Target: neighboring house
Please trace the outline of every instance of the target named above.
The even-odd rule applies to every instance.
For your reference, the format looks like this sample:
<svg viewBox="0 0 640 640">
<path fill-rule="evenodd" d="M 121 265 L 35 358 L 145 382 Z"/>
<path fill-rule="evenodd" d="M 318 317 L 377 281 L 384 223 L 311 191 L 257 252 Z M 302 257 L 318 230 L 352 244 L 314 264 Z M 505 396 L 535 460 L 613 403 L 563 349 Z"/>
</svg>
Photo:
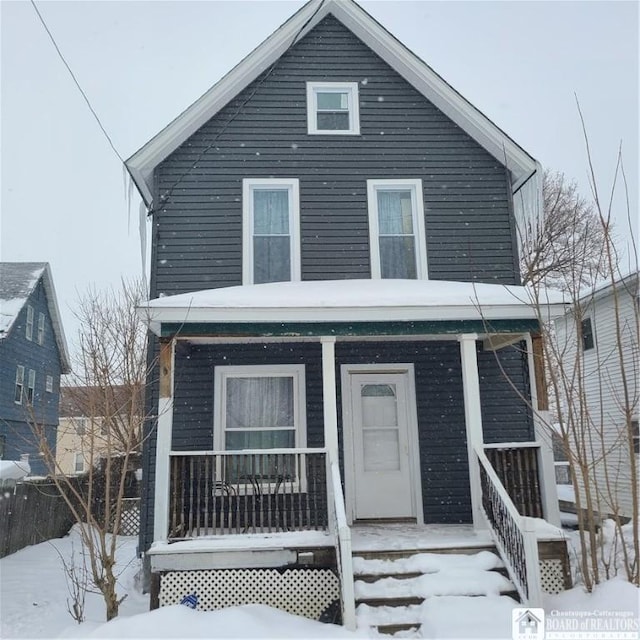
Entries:
<svg viewBox="0 0 640 640">
<path fill-rule="evenodd" d="M 594 465 L 593 474 L 602 515 L 615 514 L 632 517 L 632 469 L 635 465 L 636 480 L 640 471 L 639 465 L 640 439 L 638 424 L 640 413 L 640 363 L 639 340 L 640 329 L 638 271 L 583 294 L 575 307 L 555 322 L 558 346 L 562 353 L 564 374 L 573 383 L 573 415 L 582 415 L 589 423 L 583 430 L 587 439 L 584 450 L 589 456 L 588 463 Z M 578 397 L 584 397 L 584 404 L 578 407 Z M 565 420 L 569 417 L 565 409 Z M 627 414 L 631 424 L 627 425 Z"/>
<path fill-rule="evenodd" d="M 86 472 L 92 463 L 95 467 L 109 450 L 113 456 L 124 452 L 126 439 L 131 429 L 136 430 L 138 422 L 142 422 L 142 415 L 135 414 L 132 422 L 129 417 L 133 403 L 142 409 L 143 403 L 140 394 L 137 400 L 130 387 L 122 384 L 105 389 L 100 387 L 78 386 L 60 387 L 60 422 L 57 432 L 56 461 L 59 472 L 66 475 L 80 474 Z M 135 434 L 130 450 L 137 452 L 141 434 Z"/>
<path fill-rule="evenodd" d="M 51 447 L 55 447 L 60 381 L 60 375 L 71 372 L 69 358 L 51 273 L 48 263 L 16 263 L 2 262 L 0 266 L 0 459 L 19 460 L 23 454 L 28 454 L 32 475 L 47 475 L 33 427 L 37 423 Z"/>
<path fill-rule="evenodd" d="M 203 608 L 239 603 L 256 584 L 264 603 L 272 593 L 292 590 L 300 603 L 341 598 L 343 621 L 353 626 L 350 536 L 363 523 L 488 527 L 487 516 L 511 567 L 517 565 L 524 601 L 539 599 L 525 583 L 537 574 L 537 560 L 525 571 L 527 543 L 523 516 L 538 516 L 559 524 L 551 451 L 538 436 L 538 392 L 534 383 L 539 326 L 519 277 L 516 223 L 539 204 L 541 173 L 538 163 L 351 0 L 312 0 L 203 96 L 126 162 L 154 217 L 150 301 L 140 312 L 158 338 L 150 344 L 159 364 L 152 378 L 152 410 L 158 415 L 145 434 L 141 545 L 152 570 L 152 605 L 168 604 L 196 592 Z M 336 579 L 339 596 L 321 581 Z M 296 584 L 284 582 L 296 571 L 304 572 Z M 507 489 L 497 478 L 486 456 L 490 457 Z"/>
</svg>

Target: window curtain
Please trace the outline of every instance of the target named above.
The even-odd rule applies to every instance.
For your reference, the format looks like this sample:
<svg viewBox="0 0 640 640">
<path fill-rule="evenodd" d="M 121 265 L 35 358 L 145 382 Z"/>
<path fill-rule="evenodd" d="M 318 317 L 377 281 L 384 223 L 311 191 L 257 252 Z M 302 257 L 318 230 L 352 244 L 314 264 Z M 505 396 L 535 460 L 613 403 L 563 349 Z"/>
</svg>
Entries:
<svg viewBox="0 0 640 640">
<path fill-rule="evenodd" d="M 253 193 L 253 237 L 254 283 L 260 283 L 286 281 L 291 280 L 291 258 L 289 216 L 289 189 L 255 189 Z"/>
<path fill-rule="evenodd" d="M 417 275 L 411 194 L 410 190 L 378 190 L 377 195 L 381 273 L 382 278 L 396 278 L 415 279 Z"/>
<path fill-rule="evenodd" d="M 226 385 L 226 448 L 230 450 L 283 448 L 295 447 L 293 377 L 255 377 L 253 378 L 228 378 Z"/>
</svg>

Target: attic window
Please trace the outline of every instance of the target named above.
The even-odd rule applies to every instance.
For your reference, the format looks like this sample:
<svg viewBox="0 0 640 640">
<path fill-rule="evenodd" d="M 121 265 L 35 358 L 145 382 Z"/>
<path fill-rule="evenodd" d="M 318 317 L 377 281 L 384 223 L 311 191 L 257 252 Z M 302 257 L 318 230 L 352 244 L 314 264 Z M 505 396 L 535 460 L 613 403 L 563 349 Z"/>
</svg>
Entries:
<svg viewBox="0 0 640 640">
<path fill-rule="evenodd" d="M 358 84 L 349 82 L 307 82 L 307 102 L 308 134 L 355 135 L 360 134 L 359 121 Z"/>
</svg>

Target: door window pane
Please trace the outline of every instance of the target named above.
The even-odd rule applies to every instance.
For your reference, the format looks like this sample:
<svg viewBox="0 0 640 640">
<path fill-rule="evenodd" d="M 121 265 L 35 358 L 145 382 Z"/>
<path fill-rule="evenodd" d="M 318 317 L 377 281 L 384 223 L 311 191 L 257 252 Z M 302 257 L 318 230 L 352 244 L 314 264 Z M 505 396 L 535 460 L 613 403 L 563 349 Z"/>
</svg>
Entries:
<svg viewBox="0 0 640 640">
<path fill-rule="evenodd" d="M 368 429 L 363 432 L 363 463 L 365 471 L 396 471 L 400 470 L 399 442 L 398 441 L 399 435 L 397 427 L 392 429 Z"/>
<path fill-rule="evenodd" d="M 395 385 L 374 385 L 368 384 L 362 386 L 361 395 L 363 428 L 398 426 L 397 405 Z"/>
</svg>

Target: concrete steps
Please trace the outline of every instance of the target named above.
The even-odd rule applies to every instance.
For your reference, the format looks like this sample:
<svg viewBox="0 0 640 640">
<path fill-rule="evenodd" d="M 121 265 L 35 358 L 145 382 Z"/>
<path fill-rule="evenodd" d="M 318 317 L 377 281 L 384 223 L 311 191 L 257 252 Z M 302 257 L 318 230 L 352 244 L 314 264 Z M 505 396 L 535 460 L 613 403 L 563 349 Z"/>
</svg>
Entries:
<svg viewBox="0 0 640 640">
<path fill-rule="evenodd" d="M 425 603 L 432 607 L 438 598 L 505 596 L 517 597 L 514 587 L 507 577 L 501 560 L 490 547 L 484 548 L 475 547 L 431 551 L 420 549 L 398 549 L 363 551 L 354 551 L 354 570 L 357 628 L 372 628 L 381 633 L 392 635 L 397 633 L 405 637 L 421 637 L 420 632 L 426 609 Z"/>
</svg>

